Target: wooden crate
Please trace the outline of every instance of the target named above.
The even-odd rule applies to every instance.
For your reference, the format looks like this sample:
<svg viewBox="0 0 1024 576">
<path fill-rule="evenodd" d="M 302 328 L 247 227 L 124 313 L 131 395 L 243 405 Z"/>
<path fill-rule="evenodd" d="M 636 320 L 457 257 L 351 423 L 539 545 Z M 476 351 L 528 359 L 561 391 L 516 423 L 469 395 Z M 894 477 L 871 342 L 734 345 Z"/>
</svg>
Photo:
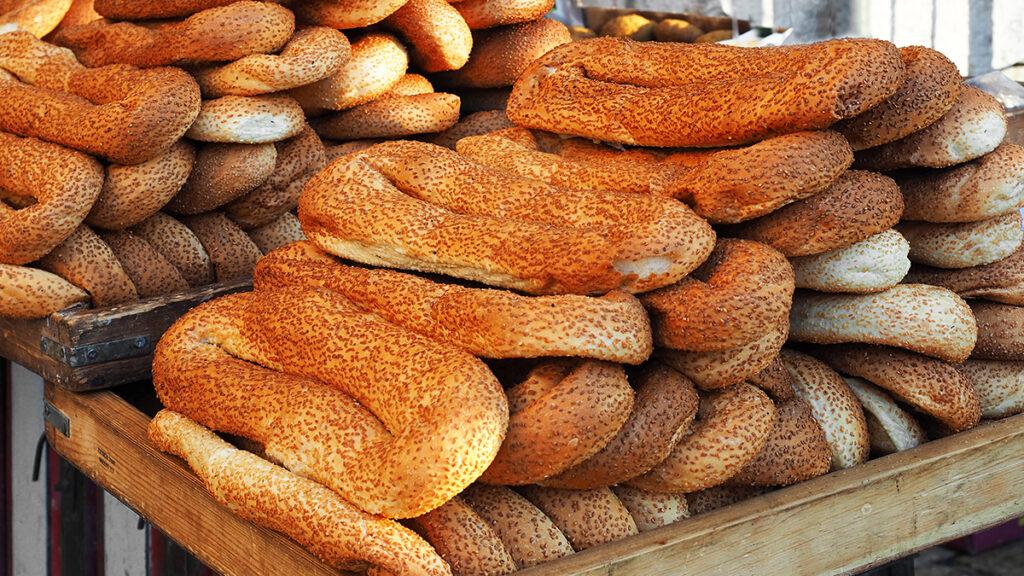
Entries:
<svg viewBox="0 0 1024 576">
<path fill-rule="evenodd" d="M 927 444 L 910 451 L 880 459 L 669 526 L 521 572 L 522 576 L 548 575 L 666 576 L 671 574 L 795 576 L 857 572 L 1024 514 L 1024 419 L 1021 415 Z M 155 451 L 146 441 L 145 427 L 158 406 L 137 390 L 130 399 L 108 391 L 75 395 L 48 383 L 45 396 L 52 407 L 46 434 L 55 450 L 207 564 L 227 576 L 334 573 L 285 537 L 242 521 L 217 504 L 180 460 Z M 59 412 L 67 416 L 67 434 L 61 433 Z"/>
<path fill-rule="evenodd" d="M 173 322 L 192 307 L 216 297 L 251 288 L 251 280 L 239 280 L 209 286 L 199 290 L 152 298 L 133 303 L 96 309 L 79 306 L 56 313 L 45 319 L 28 321 L 0 318 L 0 356 L 22 365 L 57 385 L 73 391 L 95 390 L 149 379 L 153 350 L 160 337 Z"/>
</svg>

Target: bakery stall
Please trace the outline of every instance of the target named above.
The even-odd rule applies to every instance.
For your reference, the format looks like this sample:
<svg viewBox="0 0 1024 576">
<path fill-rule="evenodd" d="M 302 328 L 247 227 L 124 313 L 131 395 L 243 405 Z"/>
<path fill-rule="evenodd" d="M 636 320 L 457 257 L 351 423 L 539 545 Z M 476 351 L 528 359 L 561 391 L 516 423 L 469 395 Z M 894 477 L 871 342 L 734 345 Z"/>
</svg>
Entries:
<svg viewBox="0 0 1024 576">
<path fill-rule="evenodd" d="M 972 39 L 964 55 L 883 36 L 852 1 L 826 31 L 764 2 L 691 2 L 684 8 L 543 0 L 233 1 L 17 0 L 0 4 L 0 379 L 0 575 L 400 575 L 907 574 L 913 553 L 1024 517 L 1024 129 L 1024 89 L 993 68 L 1010 48 L 990 49 L 986 68 Z M 933 5 L 932 36 L 946 22 Z"/>
</svg>

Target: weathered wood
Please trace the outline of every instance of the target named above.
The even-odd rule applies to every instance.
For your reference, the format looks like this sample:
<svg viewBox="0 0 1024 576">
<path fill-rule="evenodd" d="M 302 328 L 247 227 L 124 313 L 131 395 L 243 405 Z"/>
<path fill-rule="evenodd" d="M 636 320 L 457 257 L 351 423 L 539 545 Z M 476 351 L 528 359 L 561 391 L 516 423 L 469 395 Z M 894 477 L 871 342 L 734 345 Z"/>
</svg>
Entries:
<svg viewBox="0 0 1024 576">
<path fill-rule="evenodd" d="M 295 543 L 278 533 L 252 525 L 236 516 L 220 505 L 207 493 L 198 479 L 181 461 L 157 451 L 147 442 L 148 417 L 111 391 L 104 391 L 87 394 L 74 394 L 49 383 L 46 387 L 46 399 L 71 419 L 70 434 L 67 438 L 47 425 L 47 437 L 51 447 L 93 480 L 148 520 L 198 558 L 219 572 L 228 576 L 249 576 L 338 575 Z"/>
</svg>

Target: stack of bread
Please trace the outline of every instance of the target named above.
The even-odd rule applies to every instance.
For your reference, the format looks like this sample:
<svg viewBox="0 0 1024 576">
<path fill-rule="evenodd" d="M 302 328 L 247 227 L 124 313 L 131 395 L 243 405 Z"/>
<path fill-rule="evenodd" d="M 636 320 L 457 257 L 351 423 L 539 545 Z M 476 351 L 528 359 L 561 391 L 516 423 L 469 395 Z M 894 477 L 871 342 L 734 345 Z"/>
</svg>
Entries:
<svg viewBox="0 0 1024 576">
<path fill-rule="evenodd" d="M 733 19 L 727 16 L 709 16 L 697 14 L 686 14 L 674 15 L 662 13 L 631 10 L 591 10 L 586 11 L 588 27 L 578 26 L 572 28 L 571 32 L 574 40 L 580 40 L 603 36 L 626 38 L 637 41 L 647 41 L 696 43 L 717 42 L 733 38 Z M 750 29 L 749 21 L 737 19 L 736 24 L 738 33 L 744 33 Z"/>
<path fill-rule="evenodd" d="M 514 85 L 504 123 L 477 122 L 439 144 L 408 140 L 377 143 L 338 157 L 304 185 L 298 206 L 304 240 L 279 248 L 259 260 L 252 292 L 224 297 L 194 309 L 168 330 L 155 352 L 154 383 L 165 408 L 152 422 L 150 436 L 160 448 L 186 458 L 216 498 L 246 518 L 284 532 L 338 568 L 394 574 L 501 575 L 646 530 L 885 454 L 1024 410 L 1014 263 L 1021 237 L 1004 224 L 1021 205 L 1021 160 L 1006 156 L 1004 113 L 988 97 L 962 85 L 954 67 L 935 51 L 867 39 L 778 48 L 646 43 L 604 38 L 560 45 L 525 68 Z M 989 222 L 952 229 L 918 222 L 939 217 L 943 201 L 957 217 Z M 262 447 L 259 456 L 232 448 L 210 430 L 245 438 Z M 951 259 L 968 272 L 914 268 Z M 917 166 L 946 166 L 939 172 L 883 172 Z M 974 304 L 977 319 L 963 297 L 1006 302 Z M 930 192 L 942 201 L 913 199 Z"/>
</svg>

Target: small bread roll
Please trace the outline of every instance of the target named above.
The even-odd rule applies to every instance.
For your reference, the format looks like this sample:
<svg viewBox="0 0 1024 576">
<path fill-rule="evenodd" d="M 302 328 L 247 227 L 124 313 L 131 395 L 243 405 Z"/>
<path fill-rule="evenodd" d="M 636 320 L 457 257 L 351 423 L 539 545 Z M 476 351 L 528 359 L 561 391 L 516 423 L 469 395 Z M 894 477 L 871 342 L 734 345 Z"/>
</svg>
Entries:
<svg viewBox="0 0 1024 576">
<path fill-rule="evenodd" d="M 912 247 L 898 231 L 890 229 L 846 247 L 815 255 L 795 257 L 790 260 L 795 276 L 796 287 L 824 292 L 861 293 L 877 292 L 891 288 L 900 282 L 910 269 L 911 263 L 908 254 Z"/>
<path fill-rule="evenodd" d="M 600 36 L 611 36 L 625 38 L 629 38 L 636 41 L 648 41 L 653 39 L 656 24 L 650 20 L 638 14 L 628 14 L 615 17 L 609 20 L 600 28 Z"/>
<path fill-rule="evenodd" d="M 965 268 L 985 265 L 1007 258 L 1019 248 L 1024 238 L 1024 231 L 1020 212 L 1015 211 L 1005 215 L 977 222 L 942 224 L 923 222 L 903 222 L 896 227 L 910 244 L 909 258 L 914 262 L 940 268 Z"/>
<path fill-rule="evenodd" d="M 653 33 L 656 40 L 662 42 L 683 42 L 692 43 L 705 34 L 703 30 L 685 20 L 673 18 L 666 18 L 657 23 L 654 29 Z"/>
</svg>

